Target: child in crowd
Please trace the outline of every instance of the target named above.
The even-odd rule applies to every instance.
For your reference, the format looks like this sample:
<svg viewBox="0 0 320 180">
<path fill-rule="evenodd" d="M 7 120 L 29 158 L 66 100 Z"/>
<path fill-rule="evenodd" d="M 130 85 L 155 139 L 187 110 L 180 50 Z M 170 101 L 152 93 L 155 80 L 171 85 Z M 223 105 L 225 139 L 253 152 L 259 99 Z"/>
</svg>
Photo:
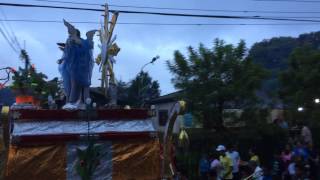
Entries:
<svg viewBox="0 0 320 180">
<path fill-rule="evenodd" d="M 285 169 L 286 168 L 287 168 L 291 160 L 292 156 L 292 152 L 290 144 L 286 144 L 285 149 L 282 151 L 281 156 L 282 161 Z"/>
</svg>

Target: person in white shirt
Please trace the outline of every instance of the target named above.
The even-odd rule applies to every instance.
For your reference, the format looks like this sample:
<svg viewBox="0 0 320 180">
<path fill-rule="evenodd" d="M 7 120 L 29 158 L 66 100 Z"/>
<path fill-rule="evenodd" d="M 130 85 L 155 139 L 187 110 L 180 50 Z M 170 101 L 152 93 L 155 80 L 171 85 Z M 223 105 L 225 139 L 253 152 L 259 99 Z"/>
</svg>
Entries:
<svg viewBox="0 0 320 180">
<path fill-rule="evenodd" d="M 301 136 L 305 144 L 312 145 L 312 134 L 309 128 L 305 125 L 304 124 L 301 130 Z"/>
<path fill-rule="evenodd" d="M 263 171 L 261 167 L 257 164 L 258 163 L 254 161 L 250 161 L 249 163 L 252 168 L 254 171 L 252 175 L 250 176 L 252 176 L 252 180 L 263 180 Z"/>
<path fill-rule="evenodd" d="M 211 172 L 210 174 L 216 178 L 214 179 L 221 180 L 220 176 L 221 176 L 222 167 L 220 161 L 218 157 L 219 156 L 215 154 L 213 159 L 210 164 L 210 172 Z"/>
<path fill-rule="evenodd" d="M 290 176 L 295 176 L 296 173 L 295 168 L 295 162 L 291 162 L 288 167 L 288 172 Z"/>
</svg>

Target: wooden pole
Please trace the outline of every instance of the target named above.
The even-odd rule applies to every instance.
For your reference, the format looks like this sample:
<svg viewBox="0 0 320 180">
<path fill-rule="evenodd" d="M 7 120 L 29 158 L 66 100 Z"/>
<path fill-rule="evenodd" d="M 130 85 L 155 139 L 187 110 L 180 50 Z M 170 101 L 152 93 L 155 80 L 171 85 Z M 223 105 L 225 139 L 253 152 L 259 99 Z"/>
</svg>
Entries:
<svg viewBox="0 0 320 180">
<path fill-rule="evenodd" d="M 116 24 L 119 13 L 117 12 L 115 12 L 112 17 L 110 27 L 109 36 L 107 37 L 109 37 L 108 41 L 109 43 L 113 34 L 114 29 Z"/>
<path fill-rule="evenodd" d="M 107 44 L 107 48 L 111 48 L 109 46 L 111 46 L 111 40 L 116 23 L 119 13 L 115 12 L 112 17 L 109 28 L 109 13 L 108 4 L 105 4 L 104 19 L 104 29 L 103 37 L 100 37 L 103 39 L 104 43 L 108 43 Z M 108 92 L 110 81 L 114 81 L 113 64 L 108 61 L 108 49 L 105 51 L 107 51 L 106 60 L 104 61 L 102 58 L 101 62 L 106 62 L 104 63 L 106 64 L 102 64 L 102 69 L 101 86 L 104 90 L 105 95 L 107 96 L 108 94 Z"/>
<path fill-rule="evenodd" d="M 103 25 L 104 34 L 100 34 L 101 36 L 100 38 L 105 40 L 107 39 L 109 34 L 108 28 L 109 16 L 109 12 L 108 5 L 106 2 L 105 6 L 104 15 L 104 27 Z M 101 82 L 101 88 L 104 89 L 107 84 L 105 84 L 106 78 L 107 78 L 106 75 L 106 67 L 103 63 L 102 65 Z M 101 61 L 102 62 L 103 62 L 102 58 Z M 106 93 L 105 95 L 107 95 Z"/>
</svg>

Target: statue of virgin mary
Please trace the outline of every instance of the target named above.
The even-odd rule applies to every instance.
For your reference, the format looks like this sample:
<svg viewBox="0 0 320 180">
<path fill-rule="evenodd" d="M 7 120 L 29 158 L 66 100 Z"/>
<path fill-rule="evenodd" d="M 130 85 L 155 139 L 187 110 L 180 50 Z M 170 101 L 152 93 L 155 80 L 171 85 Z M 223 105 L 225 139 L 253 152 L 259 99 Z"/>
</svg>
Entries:
<svg viewBox="0 0 320 180">
<path fill-rule="evenodd" d="M 65 44 L 59 44 L 61 49 L 63 50 L 63 54 L 62 58 L 58 61 L 59 65 L 59 70 L 62 76 L 64 93 L 66 97 L 66 103 L 63 107 L 63 109 L 85 109 L 85 100 L 89 98 L 89 90 L 91 83 L 91 79 L 94 62 L 93 53 L 92 53 L 94 45 L 93 40 L 94 33 L 98 30 L 91 30 L 86 33 L 87 39 L 82 39 L 80 35 L 80 31 L 63 19 L 65 25 L 68 29 L 69 36 Z"/>
</svg>

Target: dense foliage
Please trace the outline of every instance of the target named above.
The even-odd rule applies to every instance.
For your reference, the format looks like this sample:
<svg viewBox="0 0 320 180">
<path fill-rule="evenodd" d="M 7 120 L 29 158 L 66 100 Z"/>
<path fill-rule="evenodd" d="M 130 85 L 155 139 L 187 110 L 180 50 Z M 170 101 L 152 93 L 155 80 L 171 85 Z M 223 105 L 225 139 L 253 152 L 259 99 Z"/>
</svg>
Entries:
<svg viewBox="0 0 320 180">
<path fill-rule="evenodd" d="M 319 120 L 320 116 L 320 104 L 315 103 L 315 99 L 320 97 L 320 50 L 316 50 L 312 47 L 306 46 L 294 50 L 289 59 L 289 65 L 288 69 L 281 74 L 280 79 L 281 85 L 280 92 L 280 96 L 286 106 L 288 112 L 286 117 L 292 124 L 307 123 L 314 131 L 314 137 L 320 138 L 319 132 L 320 126 Z M 297 111 L 298 106 L 304 108 L 303 111 Z M 317 140 L 315 144 L 320 145 Z"/>
<path fill-rule="evenodd" d="M 58 78 L 55 78 L 51 80 L 47 81 L 47 77 L 46 75 L 42 73 L 38 73 L 34 67 L 30 67 L 27 71 L 25 69 L 19 68 L 19 70 L 15 72 L 12 78 L 13 82 L 11 86 L 11 89 L 13 89 L 17 95 L 32 95 L 37 98 L 43 102 L 47 100 L 48 95 L 50 95 L 54 97 L 57 96 L 59 91 L 60 91 Z"/>
<path fill-rule="evenodd" d="M 269 105 L 273 105 L 279 101 L 278 93 L 280 89 L 280 83 L 278 77 L 282 71 L 287 70 L 289 63 L 289 56 L 296 48 L 301 47 L 307 46 L 313 50 L 319 49 L 320 45 L 320 32 L 315 32 L 313 33 L 302 34 L 296 38 L 292 37 L 280 37 L 272 38 L 268 40 L 263 40 L 262 42 L 258 42 L 253 45 L 249 52 L 249 56 L 253 61 L 253 62 L 261 65 L 270 71 L 271 75 L 268 79 L 264 80 L 263 85 L 260 91 L 260 96 L 264 98 L 264 102 Z"/>
<path fill-rule="evenodd" d="M 228 106 L 232 108 L 245 108 L 255 105 L 257 99 L 255 95 L 256 90 L 260 87 L 261 81 L 268 74 L 261 67 L 253 63 L 252 60 L 245 57 L 246 51 L 245 42 L 241 41 L 237 46 L 230 44 L 226 44 L 223 40 L 215 39 L 213 49 L 208 49 L 201 44 L 197 50 L 192 47 L 188 47 L 188 54 L 186 58 L 180 51 L 175 51 L 173 61 L 168 61 L 167 64 L 174 77 L 172 81 L 177 89 L 181 89 L 185 91 L 184 98 L 192 106 L 191 110 L 194 114 L 199 116 L 203 121 L 204 127 L 210 128 L 213 125 L 222 126 L 223 113 L 223 109 Z"/>
<path fill-rule="evenodd" d="M 128 83 L 122 82 L 121 80 L 118 84 L 118 97 L 119 105 L 128 105 L 136 107 L 140 107 L 148 101 L 155 98 L 159 97 L 160 93 L 160 87 L 158 82 L 152 79 L 148 73 L 146 72 L 140 72 L 135 78 Z"/>
<path fill-rule="evenodd" d="M 249 52 L 249 57 L 253 59 L 254 62 L 261 65 L 265 68 L 271 70 L 275 73 L 280 72 L 278 71 L 286 70 L 288 66 L 288 58 L 295 48 L 299 47 L 308 46 L 312 49 L 319 49 L 320 43 L 320 32 L 316 32 L 312 33 L 302 34 L 297 38 L 291 37 L 280 37 L 272 38 L 268 40 L 263 40 L 262 42 L 258 42 L 253 45 Z M 275 77 L 277 76 L 272 76 Z"/>
<path fill-rule="evenodd" d="M 314 50 L 309 47 L 304 47 L 302 48 L 297 48 L 292 54 L 289 59 L 289 67 L 280 77 L 282 87 L 280 93 L 282 98 L 286 104 L 292 107 L 304 106 L 308 107 L 312 107 L 314 104 L 314 99 L 320 97 L 320 50 Z"/>
</svg>

